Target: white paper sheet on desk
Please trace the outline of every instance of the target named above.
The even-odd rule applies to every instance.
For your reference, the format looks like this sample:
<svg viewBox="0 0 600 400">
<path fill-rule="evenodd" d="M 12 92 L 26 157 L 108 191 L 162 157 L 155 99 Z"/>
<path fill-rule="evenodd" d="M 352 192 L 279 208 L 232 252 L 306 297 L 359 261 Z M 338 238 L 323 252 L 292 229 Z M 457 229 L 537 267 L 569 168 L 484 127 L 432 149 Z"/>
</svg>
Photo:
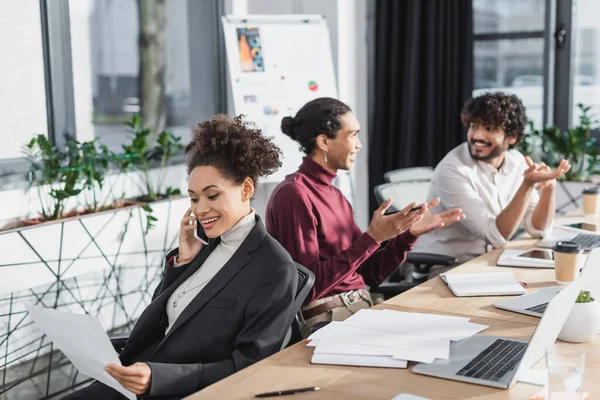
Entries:
<svg viewBox="0 0 600 400">
<path fill-rule="evenodd" d="M 473 335 L 489 327 L 487 326 L 468 322 L 468 318 L 429 314 L 400 312 L 392 310 L 361 310 L 344 321 L 344 325 L 370 329 L 381 330 L 404 334 L 437 338 L 457 341 Z"/>
<path fill-rule="evenodd" d="M 346 354 L 363 355 L 384 356 L 388 356 L 396 359 L 413 361 L 417 362 L 432 363 L 435 359 L 435 355 L 429 355 L 425 349 L 399 349 L 395 348 L 369 345 L 354 344 L 340 343 L 332 341 L 323 341 L 321 340 L 314 343 L 315 348 L 314 353 L 319 354 L 325 353 L 330 354 Z"/>
<path fill-rule="evenodd" d="M 430 337 L 401 334 L 392 332 L 361 328 L 346 325 L 342 322 L 333 321 L 328 324 L 311 335 L 309 339 L 315 341 L 334 341 L 340 343 L 370 345 L 374 346 L 391 347 L 397 349 L 421 350 L 429 355 L 433 355 L 436 358 L 448 359 L 449 355 L 450 340 Z M 314 346 L 319 343 L 311 343 Z"/>
<path fill-rule="evenodd" d="M 103 369 L 109 363 L 121 365 L 118 355 L 111 344 L 107 334 L 102 327 L 98 318 L 90 315 L 61 312 L 54 309 L 45 308 L 38 306 L 26 306 L 30 316 L 57 348 L 62 351 L 82 374 L 89 376 L 113 388 L 132 400 L 136 400 L 136 395 L 124 388 Z"/>
<path fill-rule="evenodd" d="M 404 360 L 398 360 L 388 356 L 351 355 L 343 354 L 315 354 L 314 353 L 310 363 L 317 364 L 344 365 L 374 367 L 399 368 L 407 368 L 408 363 Z"/>
</svg>

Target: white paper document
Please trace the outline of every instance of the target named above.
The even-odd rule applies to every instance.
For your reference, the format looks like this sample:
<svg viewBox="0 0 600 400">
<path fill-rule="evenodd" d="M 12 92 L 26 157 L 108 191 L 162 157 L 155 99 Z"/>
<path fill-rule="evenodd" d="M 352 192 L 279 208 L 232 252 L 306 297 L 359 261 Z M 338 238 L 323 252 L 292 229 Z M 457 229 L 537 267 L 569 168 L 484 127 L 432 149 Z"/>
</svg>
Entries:
<svg viewBox="0 0 600 400">
<path fill-rule="evenodd" d="M 398 334 L 391 332 L 360 328 L 345 325 L 343 322 L 334 321 L 312 334 L 309 339 L 317 341 L 317 347 L 320 340 L 339 343 L 369 345 L 374 346 L 390 347 L 394 349 L 394 353 L 400 357 L 403 349 L 408 350 L 418 349 L 433 355 L 437 358 L 447 359 L 449 356 L 449 340 L 422 336 Z"/>
<path fill-rule="evenodd" d="M 119 358 L 106 333 L 102 327 L 98 318 L 90 315 L 64 312 L 38 306 L 26 306 L 31 318 L 43 331 L 58 349 L 62 351 L 82 374 L 89 376 L 113 388 L 132 400 L 136 400 L 136 395 L 124 388 L 103 369 L 109 363 L 121 365 Z"/>
<path fill-rule="evenodd" d="M 403 360 L 399 360 L 389 357 L 384 356 L 368 355 L 336 354 L 314 353 L 310 363 L 317 364 L 345 365 L 356 366 L 377 367 L 398 368 L 407 368 L 407 361 Z"/>
<path fill-rule="evenodd" d="M 391 310 L 361 310 L 344 321 L 344 325 L 363 328 L 388 331 L 403 334 L 430 337 L 457 341 L 473 335 L 487 328 L 485 325 L 471 323 L 468 318 L 447 316 L 443 315 L 427 314 L 403 312 Z"/>
<path fill-rule="evenodd" d="M 408 361 L 430 363 L 437 359 L 449 359 L 450 342 L 463 339 L 487 328 L 487 326 L 469 322 L 469 318 L 430 314 L 370 309 L 359 311 L 344 321 L 333 321 L 311 335 L 307 346 L 314 347 L 312 362 L 315 363 L 404 368 L 401 363 Z"/>
<path fill-rule="evenodd" d="M 518 283 L 516 282 L 513 274 L 509 272 L 505 273 L 480 273 L 458 274 L 441 274 L 440 277 L 447 284 L 449 288 L 457 297 L 478 296 L 505 295 L 519 295 L 526 294 L 526 290 Z"/>
<path fill-rule="evenodd" d="M 433 362 L 438 354 L 436 351 L 429 352 L 425 349 L 406 349 L 367 345 L 341 343 L 330 341 L 315 341 L 314 345 L 315 349 L 314 354 L 339 354 L 368 355 L 387 356 L 395 359 L 429 363 Z"/>
</svg>

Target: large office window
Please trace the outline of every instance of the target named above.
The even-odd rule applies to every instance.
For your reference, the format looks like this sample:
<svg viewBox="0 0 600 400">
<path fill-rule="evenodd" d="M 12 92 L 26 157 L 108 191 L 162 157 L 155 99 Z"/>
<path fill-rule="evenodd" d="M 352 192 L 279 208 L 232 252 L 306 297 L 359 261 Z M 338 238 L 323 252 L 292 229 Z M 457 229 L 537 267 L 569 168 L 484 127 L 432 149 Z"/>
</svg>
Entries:
<svg viewBox="0 0 600 400">
<path fill-rule="evenodd" d="M 576 104 L 581 103 L 592 107 L 593 113 L 600 116 L 600 3 L 596 0 L 579 0 L 574 2 L 573 13 L 573 19 L 575 23 L 572 64 L 572 102 L 571 123 L 576 124 L 579 118 L 580 111 Z"/>
<path fill-rule="evenodd" d="M 39 0 L 1 0 L 0 8 L 0 121 L 2 121 L 0 155 L 0 160 L 22 157 L 21 148 L 22 144 L 26 143 L 36 134 L 47 134 L 48 130 L 47 122 L 42 33 L 40 19 L 40 5 Z"/>
<path fill-rule="evenodd" d="M 185 142 L 190 139 L 192 127 L 217 113 L 226 111 L 225 60 L 220 17 L 224 14 L 224 0 L 191 1 L 187 0 L 63 0 L 1 0 L 0 5 L 0 114 L 3 123 L 0 152 L 0 189 L 21 183 L 27 178 L 28 165 L 21 152 L 22 146 L 36 134 L 45 134 L 58 146 L 64 146 L 66 137 L 73 137 L 82 142 L 97 137 L 117 153 L 129 138 L 124 123 L 136 113 L 142 113 L 149 125 L 172 131 Z M 153 84 L 140 84 L 140 70 L 145 77 Z M 157 23 L 160 27 L 160 34 L 153 30 Z M 140 35 L 140 26 L 144 27 L 145 36 Z M 156 96 L 147 93 L 153 91 L 161 92 Z"/>
<path fill-rule="evenodd" d="M 88 139 L 97 137 L 112 150 L 118 151 L 127 138 L 127 130 L 123 122 L 140 111 L 141 102 L 139 74 L 140 69 L 139 36 L 140 17 L 137 0 L 70 0 L 69 5 L 76 125 L 78 137 Z M 171 0 L 156 8 L 162 15 L 150 23 L 162 20 L 165 24 L 162 30 L 162 52 L 155 53 L 150 61 L 156 65 L 165 65 L 164 79 L 158 86 L 164 93 L 164 106 L 166 110 L 166 128 L 183 138 L 184 142 L 190 139 L 190 128 L 194 122 L 191 114 L 190 50 L 188 39 L 188 0 Z"/>
<path fill-rule="evenodd" d="M 592 107 L 592 114 L 600 115 L 600 26 L 600 3 L 594 0 L 473 0 L 474 22 L 474 96 L 486 90 L 500 90 L 518 95 L 526 107 L 528 116 L 538 128 L 551 124 L 564 129 L 577 123 L 580 115 L 579 103 Z"/>
<path fill-rule="evenodd" d="M 544 28 L 546 0 L 473 0 L 474 36 L 474 96 L 486 91 L 501 91 L 517 95 L 523 102 L 526 108 L 528 117 L 538 127 L 542 126 L 544 110 L 544 44 Z"/>
</svg>

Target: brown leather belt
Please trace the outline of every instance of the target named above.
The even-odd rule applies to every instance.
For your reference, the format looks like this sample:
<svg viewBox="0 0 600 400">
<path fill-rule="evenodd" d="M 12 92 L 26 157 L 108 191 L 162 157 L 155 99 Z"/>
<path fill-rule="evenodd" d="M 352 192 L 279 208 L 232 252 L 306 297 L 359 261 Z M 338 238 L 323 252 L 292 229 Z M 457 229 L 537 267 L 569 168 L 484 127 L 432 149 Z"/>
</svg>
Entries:
<svg viewBox="0 0 600 400">
<path fill-rule="evenodd" d="M 307 320 L 335 308 L 349 306 L 361 300 L 369 299 L 370 295 L 368 291 L 364 289 L 359 289 L 342 293 L 332 296 L 332 299 L 306 310 L 302 311 L 302 315 L 306 321 Z"/>
</svg>

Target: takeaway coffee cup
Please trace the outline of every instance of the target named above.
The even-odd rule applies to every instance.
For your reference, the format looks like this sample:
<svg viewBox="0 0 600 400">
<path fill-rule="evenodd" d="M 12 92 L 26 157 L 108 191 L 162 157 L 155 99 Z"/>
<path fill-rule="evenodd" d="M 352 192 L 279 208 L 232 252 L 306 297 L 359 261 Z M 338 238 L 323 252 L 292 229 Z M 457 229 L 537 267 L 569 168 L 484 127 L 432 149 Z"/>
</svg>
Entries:
<svg viewBox="0 0 600 400">
<path fill-rule="evenodd" d="M 600 189 L 597 187 L 590 187 L 583 190 L 583 210 L 585 214 L 592 215 L 597 215 L 600 211 L 600 203 L 599 205 L 600 198 L 599 193 L 600 195 Z"/>
<path fill-rule="evenodd" d="M 582 256 L 583 251 L 580 245 L 567 241 L 558 241 L 553 248 L 554 254 L 555 276 L 556 282 L 560 285 L 567 285 L 575 281 L 579 275 L 579 271 L 580 259 Z"/>
</svg>

